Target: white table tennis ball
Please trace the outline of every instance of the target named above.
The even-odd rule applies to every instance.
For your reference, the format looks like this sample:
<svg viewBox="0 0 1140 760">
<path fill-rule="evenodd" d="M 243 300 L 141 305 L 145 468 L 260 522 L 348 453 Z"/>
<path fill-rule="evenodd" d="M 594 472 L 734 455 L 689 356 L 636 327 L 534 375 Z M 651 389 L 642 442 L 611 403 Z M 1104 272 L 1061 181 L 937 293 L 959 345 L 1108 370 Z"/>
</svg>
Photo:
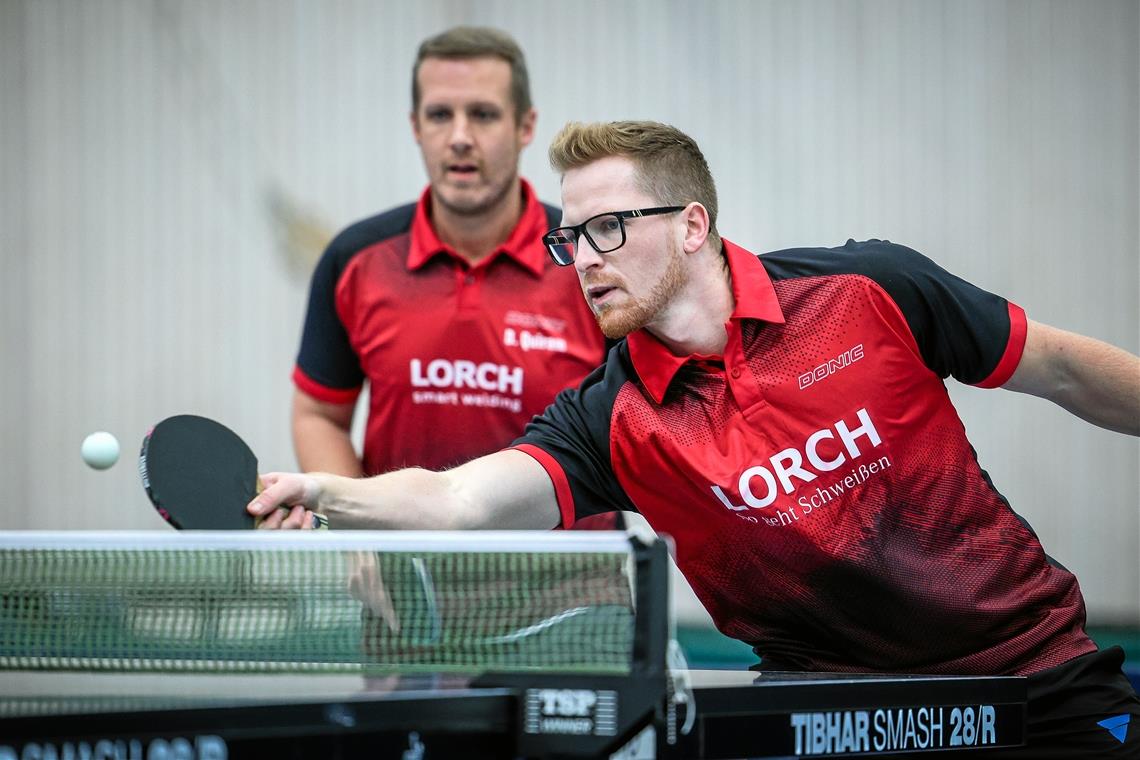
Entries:
<svg viewBox="0 0 1140 760">
<path fill-rule="evenodd" d="M 104 470 L 109 468 L 117 462 L 120 452 L 120 446 L 115 436 L 108 432 L 98 431 L 87 436 L 82 443 L 81 452 L 84 462 L 91 467 L 98 470 Z"/>
</svg>

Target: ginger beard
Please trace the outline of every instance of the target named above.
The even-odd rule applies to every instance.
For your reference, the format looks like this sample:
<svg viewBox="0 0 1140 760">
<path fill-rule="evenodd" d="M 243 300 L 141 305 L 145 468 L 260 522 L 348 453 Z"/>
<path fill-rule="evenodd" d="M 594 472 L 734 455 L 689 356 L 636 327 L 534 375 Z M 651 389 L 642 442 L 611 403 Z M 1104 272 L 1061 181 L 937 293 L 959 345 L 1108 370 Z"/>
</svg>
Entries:
<svg viewBox="0 0 1140 760">
<path fill-rule="evenodd" d="M 663 310 L 680 290 L 685 280 L 683 257 L 679 247 L 666 234 L 664 238 L 665 248 L 668 252 L 665 269 L 644 298 L 637 298 L 627 291 L 624 303 L 595 305 L 587 295 L 587 300 L 604 335 L 609 339 L 617 340 L 654 322 Z M 599 282 L 582 282 L 583 293 L 589 287 L 601 284 L 611 284 L 603 280 Z M 624 288 L 620 283 L 612 283 Z"/>
</svg>

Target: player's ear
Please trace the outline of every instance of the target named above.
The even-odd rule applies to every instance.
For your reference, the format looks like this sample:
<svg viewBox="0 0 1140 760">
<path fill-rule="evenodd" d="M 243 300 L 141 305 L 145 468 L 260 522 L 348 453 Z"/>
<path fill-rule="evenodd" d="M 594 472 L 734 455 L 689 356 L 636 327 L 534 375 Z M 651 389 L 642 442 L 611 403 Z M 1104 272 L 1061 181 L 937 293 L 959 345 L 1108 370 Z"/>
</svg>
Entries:
<svg viewBox="0 0 1140 760">
<path fill-rule="evenodd" d="M 536 110 L 532 107 L 525 112 L 519 117 L 518 130 L 519 141 L 521 147 L 526 147 L 533 141 L 537 116 Z"/>
<path fill-rule="evenodd" d="M 694 253 L 702 247 L 707 239 L 710 227 L 709 215 L 707 210 L 700 202 L 690 202 L 680 214 L 681 218 L 685 226 L 684 230 L 683 249 L 685 253 Z"/>
</svg>

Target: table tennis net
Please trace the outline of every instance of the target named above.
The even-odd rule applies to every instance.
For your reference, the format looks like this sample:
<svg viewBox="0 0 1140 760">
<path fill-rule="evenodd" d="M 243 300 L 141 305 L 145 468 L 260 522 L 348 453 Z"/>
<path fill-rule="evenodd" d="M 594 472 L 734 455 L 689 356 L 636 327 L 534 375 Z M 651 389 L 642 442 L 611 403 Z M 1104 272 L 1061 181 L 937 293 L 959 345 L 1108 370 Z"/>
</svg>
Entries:
<svg viewBox="0 0 1140 760">
<path fill-rule="evenodd" d="M 630 670 L 634 631 L 634 583 L 628 541 L 603 540 L 601 550 L 574 538 L 578 550 L 567 550 L 567 542 L 544 533 L 540 544 L 529 546 L 521 536 L 475 552 L 470 533 L 447 541 L 385 543 L 360 537 L 338 542 L 332 535 L 311 542 L 253 533 L 221 537 L 176 535 L 157 544 L 148 535 L 98 543 L 55 535 L 37 546 L 33 538 L 0 546 L 0 668 L 118 671 L 245 672 L 434 672 L 534 671 L 626 673 Z"/>
</svg>

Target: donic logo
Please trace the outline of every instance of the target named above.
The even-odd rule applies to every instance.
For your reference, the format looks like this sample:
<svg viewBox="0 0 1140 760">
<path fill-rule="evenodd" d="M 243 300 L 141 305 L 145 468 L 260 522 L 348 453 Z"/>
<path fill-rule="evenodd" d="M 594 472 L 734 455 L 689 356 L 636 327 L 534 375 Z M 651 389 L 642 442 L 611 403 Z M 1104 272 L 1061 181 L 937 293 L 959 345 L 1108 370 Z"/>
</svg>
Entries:
<svg viewBox="0 0 1140 760">
<path fill-rule="evenodd" d="M 801 374 L 798 378 L 798 387 L 802 390 L 824 379 L 849 366 L 864 357 L 864 349 L 863 344 L 859 344 L 841 353 L 836 359 L 831 359 L 808 372 Z"/>
</svg>

